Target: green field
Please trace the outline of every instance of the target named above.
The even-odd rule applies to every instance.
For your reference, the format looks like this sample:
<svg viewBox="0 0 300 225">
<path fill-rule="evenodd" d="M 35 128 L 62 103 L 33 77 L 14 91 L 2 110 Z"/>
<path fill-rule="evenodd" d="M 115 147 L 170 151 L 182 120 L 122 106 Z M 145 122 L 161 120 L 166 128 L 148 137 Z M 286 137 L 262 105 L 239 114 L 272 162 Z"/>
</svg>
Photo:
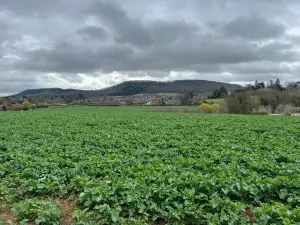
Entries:
<svg viewBox="0 0 300 225">
<path fill-rule="evenodd" d="M 31 221 L 37 224 L 65 224 L 86 225 L 109 224 L 183 224 L 192 225 L 263 224 L 300 224 L 300 119 L 296 117 L 283 117 L 236 115 L 216 115 L 173 113 L 155 113 L 148 107 L 76 107 L 74 108 L 53 108 L 22 112 L 0 112 L 0 217 L 2 221 L 10 219 L 16 224 L 26 224 Z"/>
<path fill-rule="evenodd" d="M 206 101 L 211 102 L 218 104 L 223 103 L 224 103 L 224 98 L 221 98 L 217 99 L 209 99 Z"/>
</svg>

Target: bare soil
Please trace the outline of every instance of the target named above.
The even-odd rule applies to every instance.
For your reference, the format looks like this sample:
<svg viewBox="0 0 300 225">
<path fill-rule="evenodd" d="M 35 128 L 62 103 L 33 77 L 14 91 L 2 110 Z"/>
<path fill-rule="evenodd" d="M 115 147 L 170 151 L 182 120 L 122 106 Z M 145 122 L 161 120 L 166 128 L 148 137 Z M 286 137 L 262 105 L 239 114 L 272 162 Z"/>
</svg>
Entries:
<svg viewBox="0 0 300 225">
<path fill-rule="evenodd" d="M 75 211 L 77 203 L 77 200 L 60 200 L 59 202 L 59 206 L 61 213 L 61 225 L 71 225 L 73 221 L 72 214 Z"/>
<path fill-rule="evenodd" d="M 249 218 L 250 222 L 250 224 L 254 224 L 256 221 L 256 219 L 255 214 L 251 211 L 252 210 L 248 208 L 248 210 L 247 208 L 243 214 L 242 212 L 242 216 L 246 218 Z"/>
<path fill-rule="evenodd" d="M 0 212 L 0 218 L 3 220 L 4 224 L 5 225 L 9 225 L 8 221 L 9 222 L 10 221 L 15 223 L 19 220 L 18 219 L 14 213 L 10 210 L 7 210 L 3 212 Z"/>
</svg>

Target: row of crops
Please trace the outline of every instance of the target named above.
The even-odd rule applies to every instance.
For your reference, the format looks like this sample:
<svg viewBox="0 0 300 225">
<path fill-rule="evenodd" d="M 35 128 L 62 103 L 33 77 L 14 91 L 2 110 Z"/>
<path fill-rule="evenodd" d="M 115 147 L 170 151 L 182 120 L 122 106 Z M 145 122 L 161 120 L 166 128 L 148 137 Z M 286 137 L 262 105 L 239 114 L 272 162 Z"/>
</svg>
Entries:
<svg viewBox="0 0 300 225">
<path fill-rule="evenodd" d="M 72 199 L 76 200 L 72 223 L 76 225 L 119 224 L 211 224 L 215 225 L 224 224 L 300 224 L 300 118 L 284 117 L 229 115 L 211 115 L 139 112 L 95 108 L 79 110 L 63 109 L 28 112 L 0 113 L 0 216 L 9 211 L 18 217 L 17 223 L 26 224 L 31 221 L 37 224 L 60 224 L 62 214 L 57 202 L 63 199 Z"/>
</svg>

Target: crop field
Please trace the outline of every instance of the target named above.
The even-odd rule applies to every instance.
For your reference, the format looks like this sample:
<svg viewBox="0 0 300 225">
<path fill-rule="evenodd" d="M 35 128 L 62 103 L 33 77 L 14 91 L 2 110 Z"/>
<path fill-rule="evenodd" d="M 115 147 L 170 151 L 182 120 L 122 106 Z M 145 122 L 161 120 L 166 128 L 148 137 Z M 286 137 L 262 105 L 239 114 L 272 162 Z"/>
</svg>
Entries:
<svg viewBox="0 0 300 225">
<path fill-rule="evenodd" d="M 169 224 L 204 225 L 283 224 L 287 225 L 300 224 L 300 119 L 296 117 L 278 117 L 266 116 L 171 113 L 161 113 L 148 111 L 141 107 L 79 107 L 77 108 L 53 108 L 22 112 L 0 112 L 0 223 L 9 224 L 65 224 L 84 225 L 113 224 L 137 225 L 148 224 L 160 225 Z"/>
</svg>

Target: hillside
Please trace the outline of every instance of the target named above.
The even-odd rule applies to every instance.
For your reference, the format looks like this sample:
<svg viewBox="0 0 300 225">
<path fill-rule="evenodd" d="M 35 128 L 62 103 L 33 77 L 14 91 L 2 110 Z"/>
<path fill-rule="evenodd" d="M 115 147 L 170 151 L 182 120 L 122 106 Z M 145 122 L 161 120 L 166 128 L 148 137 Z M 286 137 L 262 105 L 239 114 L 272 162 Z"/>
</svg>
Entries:
<svg viewBox="0 0 300 225">
<path fill-rule="evenodd" d="M 39 95 L 43 94 L 44 95 L 59 94 L 75 92 L 78 91 L 74 89 L 70 89 L 52 88 L 42 88 L 40 89 L 28 89 L 21 92 L 17 94 L 11 96 L 14 97 L 30 96 L 33 95 Z"/>
<path fill-rule="evenodd" d="M 206 93 L 211 92 L 223 86 L 230 91 L 232 91 L 242 87 L 239 85 L 231 84 L 211 81 L 203 80 L 176 80 L 178 81 L 167 82 L 145 81 L 128 81 L 99 91 L 108 95 L 131 95 L 143 93 L 182 93 L 187 92 L 202 93 Z"/>
<path fill-rule="evenodd" d="M 29 96 L 44 95 L 72 95 L 80 93 L 86 96 L 126 96 L 139 94 L 152 93 L 183 93 L 187 92 L 200 93 L 208 93 L 220 88 L 221 86 L 225 87 L 229 92 L 242 87 L 240 85 L 225 83 L 203 80 L 178 80 L 176 81 L 168 82 L 146 81 L 127 81 L 105 89 L 92 91 L 69 89 L 52 88 L 48 89 L 34 89 L 26 90 L 15 95 L 13 97 Z"/>
</svg>

